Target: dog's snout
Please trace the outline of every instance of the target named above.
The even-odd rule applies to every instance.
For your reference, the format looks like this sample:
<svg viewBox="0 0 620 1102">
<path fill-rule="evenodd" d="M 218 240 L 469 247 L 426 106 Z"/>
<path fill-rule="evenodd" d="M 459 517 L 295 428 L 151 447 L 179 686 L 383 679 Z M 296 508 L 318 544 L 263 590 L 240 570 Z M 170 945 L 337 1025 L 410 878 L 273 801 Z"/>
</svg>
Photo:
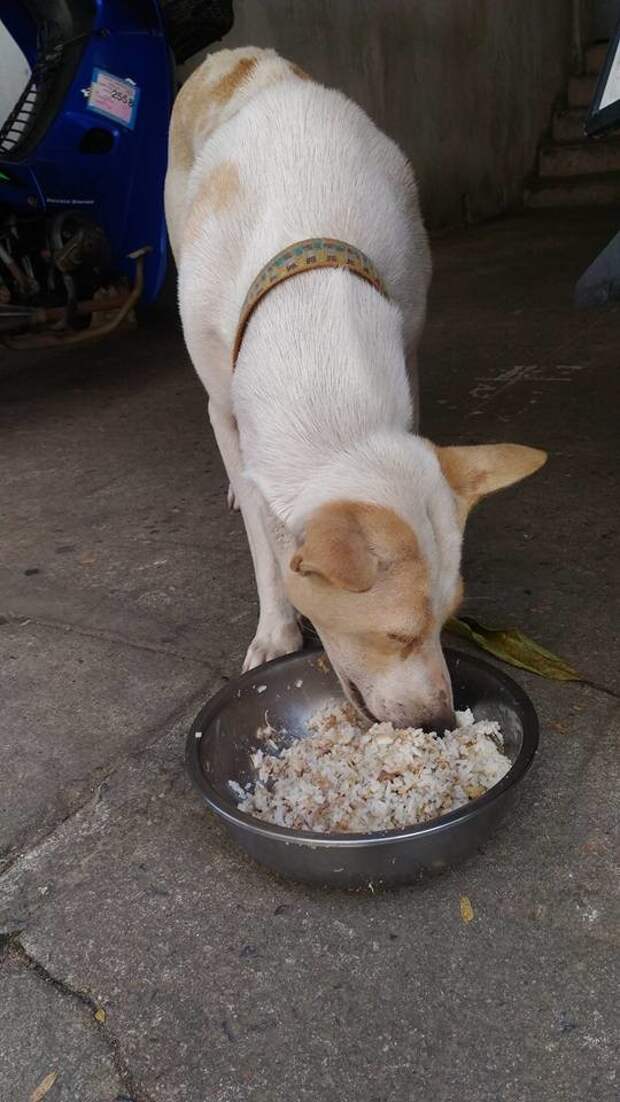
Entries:
<svg viewBox="0 0 620 1102">
<path fill-rule="evenodd" d="M 396 727 L 402 728 L 411 727 L 442 735 L 456 726 L 450 680 L 446 668 L 429 668 L 428 663 L 419 670 L 409 671 L 404 685 L 400 667 L 398 667 L 399 680 L 378 679 L 369 683 L 368 678 L 358 681 L 343 671 L 333 662 L 336 671 L 347 698 L 368 723 L 390 722 Z"/>
<path fill-rule="evenodd" d="M 429 720 L 422 724 L 422 730 L 427 733 L 436 733 L 441 736 L 447 731 L 452 731 L 456 725 L 456 719 L 453 709 L 447 708 L 441 712 L 436 714 Z"/>
<path fill-rule="evenodd" d="M 451 698 L 447 693 L 442 693 L 443 698 L 441 707 L 438 709 L 433 721 L 434 725 L 433 729 L 442 736 L 446 731 L 451 731 L 455 729 L 456 725 L 456 718 L 454 709 Z"/>
<path fill-rule="evenodd" d="M 356 684 L 348 678 L 345 683 L 348 695 L 351 701 L 361 714 L 368 720 L 373 723 L 378 721 L 368 707 L 360 690 Z"/>
<path fill-rule="evenodd" d="M 453 704 L 451 685 L 443 676 L 441 682 L 436 687 L 432 696 L 428 701 L 425 715 L 421 725 L 423 730 L 428 733 L 435 733 L 442 735 L 447 731 L 453 730 L 456 726 L 456 719 Z"/>
</svg>

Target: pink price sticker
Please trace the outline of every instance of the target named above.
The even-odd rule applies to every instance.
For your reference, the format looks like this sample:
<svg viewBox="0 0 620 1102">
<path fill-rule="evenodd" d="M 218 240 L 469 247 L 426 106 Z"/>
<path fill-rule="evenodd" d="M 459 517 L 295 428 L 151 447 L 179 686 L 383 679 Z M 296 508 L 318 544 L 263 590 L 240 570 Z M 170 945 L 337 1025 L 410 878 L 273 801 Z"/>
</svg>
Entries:
<svg viewBox="0 0 620 1102">
<path fill-rule="evenodd" d="M 88 101 L 88 109 L 117 122 L 128 128 L 133 129 L 135 122 L 140 91 L 138 87 L 130 80 L 122 79 L 99 68 L 95 68 L 93 72 Z"/>
</svg>

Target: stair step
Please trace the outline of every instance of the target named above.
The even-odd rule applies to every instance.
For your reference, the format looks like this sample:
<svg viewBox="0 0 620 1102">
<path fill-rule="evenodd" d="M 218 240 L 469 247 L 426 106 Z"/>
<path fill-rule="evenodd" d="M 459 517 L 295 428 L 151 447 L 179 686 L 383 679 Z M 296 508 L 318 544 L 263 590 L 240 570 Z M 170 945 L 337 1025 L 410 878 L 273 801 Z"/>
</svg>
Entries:
<svg viewBox="0 0 620 1102">
<path fill-rule="evenodd" d="M 585 139 L 584 129 L 587 112 L 584 108 L 556 111 L 553 117 L 552 128 L 553 140 L 557 143 L 575 143 Z"/>
<path fill-rule="evenodd" d="M 598 75 L 604 63 L 607 53 L 609 45 L 608 41 L 592 43 L 591 45 L 586 48 L 584 57 L 585 71 L 588 74 L 594 74 Z"/>
<path fill-rule="evenodd" d="M 568 103 L 570 107 L 589 107 L 592 101 L 597 81 L 597 75 L 587 74 L 580 76 L 572 76 L 569 81 L 568 90 Z"/>
<path fill-rule="evenodd" d="M 561 178 L 534 181 L 526 192 L 525 201 L 527 206 L 535 208 L 605 206 L 620 206 L 620 176 L 612 174 L 597 176 L 572 177 L 567 179 Z"/>
<path fill-rule="evenodd" d="M 541 178 L 556 177 L 569 177 L 620 172 L 620 143 L 616 140 L 595 140 L 589 139 L 576 144 L 548 145 L 541 148 L 539 158 L 539 171 Z"/>
</svg>

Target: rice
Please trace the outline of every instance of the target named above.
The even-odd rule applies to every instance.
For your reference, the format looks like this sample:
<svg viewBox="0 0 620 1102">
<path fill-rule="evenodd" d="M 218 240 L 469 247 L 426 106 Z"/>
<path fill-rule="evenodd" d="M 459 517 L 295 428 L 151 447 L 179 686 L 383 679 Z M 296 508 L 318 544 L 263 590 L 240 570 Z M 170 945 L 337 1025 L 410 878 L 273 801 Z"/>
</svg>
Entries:
<svg viewBox="0 0 620 1102">
<path fill-rule="evenodd" d="M 512 764 L 503 752 L 503 740 L 497 722 L 475 721 L 470 709 L 456 713 L 457 728 L 441 737 L 415 728 L 397 729 L 390 722 L 377 723 L 365 730 L 350 706 L 331 706 L 320 711 L 310 720 L 308 737 L 300 738 L 277 754 L 258 748 L 251 757 L 256 779 L 244 789 L 235 782 L 229 782 L 241 811 L 266 821 L 295 829 L 322 832 L 368 832 L 404 828 L 441 816 L 481 796 L 505 775 Z M 271 738 L 264 745 L 275 746 Z"/>
</svg>

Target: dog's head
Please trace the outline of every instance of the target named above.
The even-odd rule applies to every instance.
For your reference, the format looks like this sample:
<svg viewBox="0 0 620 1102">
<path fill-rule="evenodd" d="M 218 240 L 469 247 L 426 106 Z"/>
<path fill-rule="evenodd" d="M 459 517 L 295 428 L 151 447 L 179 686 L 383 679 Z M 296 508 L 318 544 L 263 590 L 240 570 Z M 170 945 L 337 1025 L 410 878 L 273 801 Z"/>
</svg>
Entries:
<svg viewBox="0 0 620 1102">
<path fill-rule="evenodd" d="M 420 440 L 427 452 L 424 463 L 411 472 L 411 502 L 406 510 L 407 520 L 392 508 L 350 500 L 332 501 L 316 509 L 307 519 L 302 543 L 290 561 L 286 585 L 291 603 L 313 622 L 348 696 L 368 717 L 438 730 L 453 726 L 453 704 L 450 681 L 439 641 L 444 621 L 456 610 L 464 595 L 459 567 L 462 536 L 468 512 L 481 497 L 507 486 L 536 471 L 546 460 L 545 452 L 516 445 L 436 448 Z"/>
</svg>

